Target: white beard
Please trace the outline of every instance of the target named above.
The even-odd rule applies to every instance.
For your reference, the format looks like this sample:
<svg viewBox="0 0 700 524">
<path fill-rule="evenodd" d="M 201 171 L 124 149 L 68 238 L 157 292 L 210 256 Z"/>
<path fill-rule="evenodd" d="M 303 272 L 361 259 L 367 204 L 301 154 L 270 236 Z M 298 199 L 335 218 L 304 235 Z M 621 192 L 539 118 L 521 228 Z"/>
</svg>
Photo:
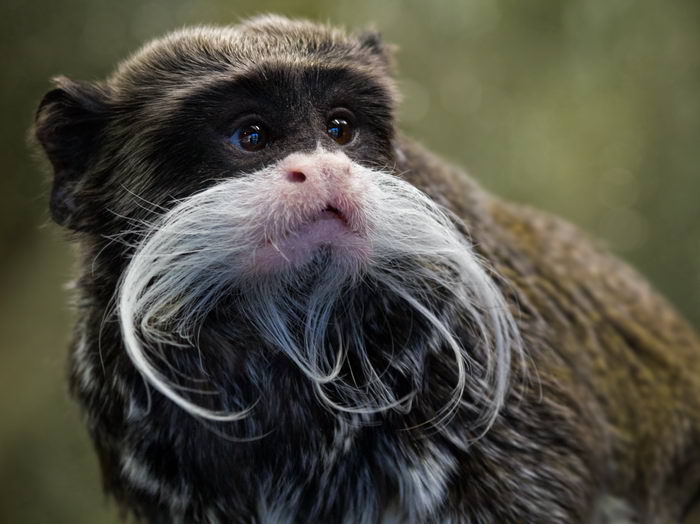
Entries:
<svg viewBox="0 0 700 524">
<path fill-rule="evenodd" d="M 351 334 L 334 333 L 332 319 L 348 295 L 363 281 L 381 282 L 384 289 L 432 328 L 432 345 L 449 348 L 458 378 L 435 421 L 444 421 L 458 406 L 467 388 L 483 407 L 480 421 L 489 427 L 498 413 L 506 393 L 512 351 L 521 351 L 517 327 L 500 291 L 454 223 L 458 221 L 411 184 L 391 174 L 352 164 L 348 188 L 359 207 L 364 250 L 340 238 L 305 260 L 287 263 L 282 249 L 279 262 L 272 270 L 255 260 L 262 246 L 283 234 L 296 217 L 273 197 L 279 192 L 280 164 L 224 181 L 179 202 L 147 230 L 121 280 L 118 291 L 118 311 L 125 348 L 134 365 L 150 385 L 190 414 L 214 421 L 234 421 L 248 416 L 250 408 L 234 412 L 214 411 L 195 404 L 157 368 L 150 352 L 162 345 L 181 346 L 183 351 L 196 351 L 198 329 L 223 297 L 239 296 L 238 305 L 272 349 L 286 355 L 315 387 L 318 401 L 337 411 L 360 413 L 405 409 L 414 393 L 399 397 L 383 378 L 383 370 L 374 370 L 364 341 L 361 322 L 349 322 Z M 450 320 L 436 315 L 428 295 L 439 288 L 451 305 L 474 326 L 485 361 L 476 362 L 455 334 Z M 359 386 L 340 373 L 349 350 L 360 363 L 366 383 Z M 483 370 L 477 388 L 467 380 L 470 365 Z"/>
</svg>

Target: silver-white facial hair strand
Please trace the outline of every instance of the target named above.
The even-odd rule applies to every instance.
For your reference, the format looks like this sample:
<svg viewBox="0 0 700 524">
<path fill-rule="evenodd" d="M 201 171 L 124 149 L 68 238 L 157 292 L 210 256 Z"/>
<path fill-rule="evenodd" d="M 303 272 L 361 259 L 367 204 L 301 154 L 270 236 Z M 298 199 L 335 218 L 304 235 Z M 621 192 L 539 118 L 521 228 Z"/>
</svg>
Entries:
<svg viewBox="0 0 700 524">
<path fill-rule="evenodd" d="M 506 393 L 512 352 L 520 353 L 522 349 L 517 327 L 504 298 L 463 236 L 455 227 L 451 218 L 426 195 L 413 186 L 395 177 L 382 173 L 375 173 L 382 200 L 380 205 L 370 207 L 380 215 L 374 221 L 375 250 L 373 254 L 378 260 L 369 265 L 369 270 L 385 283 L 390 282 L 395 293 L 401 296 L 431 324 L 454 354 L 458 373 L 458 381 L 453 390 L 453 397 L 443 410 L 446 415 L 457 406 L 467 385 L 465 363 L 471 363 L 471 357 L 447 324 L 435 316 L 412 290 L 401 283 L 412 281 L 411 275 L 406 275 L 404 267 L 399 274 L 395 265 L 387 262 L 409 256 L 436 262 L 447 270 L 432 271 L 426 265 L 420 268 L 415 281 L 432 282 L 435 286 L 451 292 L 454 299 L 476 327 L 486 358 L 486 387 L 494 390 L 470 391 L 473 397 L 481 399 L 487 405 L 482 421 L 487 429 L 498 414 Z"/>
<path fill-rule="evenodd" d="M 201 407 L 178 392 L 182 388 L 169 382 L 148 355 L 149 347 L 167 345 L 194 346 L 200 324 L 222 298 L 234 291 L 243 297 L 241 304 L 270 346 L 287 355 L 316 386 L 319 399 L 335 410 L 367 414 L 401 407 L 408 397 L 397 398 L 392 389 L 381 381 L 381 370 L 373 370 L 360 333 L 354 331 L 349 342 L 366 375 L 374 379 L 361 391 L 338 375 L 347 349 L 327 346 L 330 318 L 341 297 L 363 278 L 375 279 L 400 298 L 432 327 L 437 338 L 454 356 L 457 381 L 443 411 L 435 417 L 442 421 L 456 409 L 467 387 L 480 389 L 469 393 L 486 405 L 482 422 L 489 426 L 497 415 L 506 393 L 512 351 L 522 351 L 517 327 L 504 298 L 451 220 L 430 198 L 410 184 L 390 174 L 353 165 L 353 174 L 367 190 L 362 197 L 362 210 L 367 216 L 370 256 L 363 264 L 349 263 L 342 257 L 332 257 L 311 286 L 302 278 L 303 270 L 281 269 L 263 276 L 252 271 L 256 249 L 264 243 L 265 218 L 260 212 L 270 209 L 265 184 L 279 173 L 272 167 L 244 177 L 224 181 L 177 204 L 158 221 L 136 250 L 119 285 L 118 310 L 125 348 L 136 368 L 153 387 L 190 414 L 214 421 L 233 421 L 246 417 L 251 407 L 235 412 L 214 411 Z M 426 283 L 450 293 L 453 302 L 476 327 L 486 358 L 486 380 L 469 381 L 467 374 L 472 363 L 470 355 L 447 322 L 434 315 L 424 296 Z M 347 403 L 329 399 L 324 387 L 334 384 L 334 398 L 343 397 Z M 293 334 L 294 324 L 305 321 L 302 340 Z M 398 268 L 395 261 L 407 259 L 421 263 Z"/>
</svg>

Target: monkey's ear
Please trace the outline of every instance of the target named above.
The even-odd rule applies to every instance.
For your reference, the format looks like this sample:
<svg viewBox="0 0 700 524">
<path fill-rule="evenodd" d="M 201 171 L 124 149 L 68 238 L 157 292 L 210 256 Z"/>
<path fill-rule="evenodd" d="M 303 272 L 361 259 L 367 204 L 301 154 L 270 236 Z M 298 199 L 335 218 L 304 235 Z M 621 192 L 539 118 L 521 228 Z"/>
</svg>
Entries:
<svg viewBox="0 0 700 524">
<path fill-rule="evenodd" d="M 48 92 L 40 103 L 35 116 L 34 135 L 44 151 L 53 168 L 54 175 L 50 200 L 50 212 L 55 222 L 70 229 L 86 230 L 84 217 L 80 217 L 83 204 L 77 194 L 79 187 L 97 147 L 98 140 L 106 120 L 107 110 L 107 96 L 105 88 L 95 84 L 76 82 L 64 77 L 58 77 L 53 80 L 56 87 Z"/>
<path fill-rule="evenodd" d="M 394 75 L 395 67 L 394 54 L 398 46 L 391 44 L 386 44 L 383 40 L 380 33 L 373 28 L 369 28 L 362 31 L 357 34 L 357 38 L 360 43 L 362 49 L 369 51 L 373 55 L 379 58 L 387 73 Z"/>
</svg>

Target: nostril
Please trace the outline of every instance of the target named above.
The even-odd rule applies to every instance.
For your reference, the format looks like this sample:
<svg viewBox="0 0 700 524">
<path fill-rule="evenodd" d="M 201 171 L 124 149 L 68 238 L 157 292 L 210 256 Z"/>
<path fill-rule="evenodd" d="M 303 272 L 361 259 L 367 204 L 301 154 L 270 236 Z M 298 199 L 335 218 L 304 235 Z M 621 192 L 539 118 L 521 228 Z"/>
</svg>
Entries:
<svg viewBox="0 0 700 524">
<path fill-rule="evenodd" d="M 299 171 L 291 171 L 287 173 L 287 177 L 290 182 L 300 183 L 306 181 L 306 175 L 303 173 Z"/>
</svg>

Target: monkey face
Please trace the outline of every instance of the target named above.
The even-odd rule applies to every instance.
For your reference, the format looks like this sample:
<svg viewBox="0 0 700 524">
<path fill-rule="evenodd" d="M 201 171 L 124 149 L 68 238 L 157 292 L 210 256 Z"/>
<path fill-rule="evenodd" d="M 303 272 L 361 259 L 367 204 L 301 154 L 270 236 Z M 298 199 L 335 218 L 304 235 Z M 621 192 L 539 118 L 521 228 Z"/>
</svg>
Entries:
<svg viewBox="0 0 700 524">
<path fill-rule="evenodd" d="M 329 254 L 336 258 L 343 256 L 354 264 L 367 257 L 367 226 L 371 194 L 375 183 L 368 172 L 382 168 L 387 172 L 392 158 L 391 96 L 378 81 L 349 67 L 341 68 L 302 63 L 293 68 L 285 63 L 271 65 L 262 59 L 246 71 L 234 73 L 229 78 L 198 82 L 196 87 L 181 96 L 161 121 L 140 116 L 146 128 L 135 152 L 140 166 L 149 166 L 148 176 L 129 177 L 130 192 L 160 209 L 169 209 L 174 202 L 186 199 L 221 182 L 231 181 L 228 205 L 234 203 L 242 215 L 236 220 L 240 235 L 232 235 L 231 241 L 250 247 L 246 257 L 235 261 L 256 274 L 274 269 L 298 268 L 311 259 L 320 246 L 332 247 Z M 141 207 L 120 209 L 117 215 L 147 219 Z M 145 103 L 138 115 L 151 114 L 160 102 L 160 98 Z"/>
<path fill-rule="evenodd" d="M 50 207 L 55 220 L 68 228 L 89 233 L 116 234 L 128 228 L 128 221 L 148 219 L 172 206 L 176 202 L 206 188 L 218 180 L 246 176 L 279 162 L 292 153 L 309 153 L 319 148 L 332 152 L 341 150 L 352 162 L 374 168 L 390 168 L 393 164 L 393 108 L 395 96 L 386 51 L 373 34 L 357 38 L 311 24 L 270 17 L 240 27 L 220 29 L 205 28 L 180 32 L 150 44 L 124 63 L 107 82 L 87 84 L 58 78 L 58 87 L 45 96 L 37 113 L 36 134 L 56 172 Z"/>
<path fill-rule="evenodd" d="M 456 377 L 444 401 L 447 414 L 461 399 L 470 350 L 452 326 L 454 322 L 480 334 L 495 356 L 482 368 L 485 381 L 494 381 L 493 399 L 502 397 L 515 327 L 501 296 L 450 216 L 426 195 L 393 172 L 394 146 L 393 104 L 396 98 L 387 53 L 375 35 L 351 36 L 319 25 L 266 17 L 235 28 L 186 30 L 146 46 L 103 84 L 79 84 L 64 79 L 44 99 L 37 115 L 37 135 L 55 169 L 51 208 L 55 221 L 81 233 L 97 254 L 107 250 L 113 256 L 96 275 L 104 288 L 114 290 L 120 329 L 119 340 L 137 370 L 165 396 L 192 414 L 217 420 L 243 417 L 248 412 L 205 409 L 177 390 L 151 353 L 186 347 L 203 352 L 245 352 L 260 346 L 266 354 L 284 354 L 313 386 L 319 399 L 337 410 L 369 413 L 397 408 L 410 401 L 421 381 L 423 360 L 429 352 L 446 351 L 454 358 Z M 381 319 L 393 315 L 392 331 L 405 333 L 400 344 L 411 348 L 399 356 L 393 351 L 397 341 L 380 330 Z M 241 332 L 253 333 L 254 339 L 240 344 Z M 216 348 L 201 346 L 206 338 L 217 339 Z M 352 356 L 354 371 L 340 373 Z M 213 328 L 212 317 L 225 319 Z"/>
<path fill-rule="evenodd" d="M 230 242 L 242 249 L 232 262 L 246 278 L 287 270 L 300 270 L 322 251 L 335 262 L 357 266 L 368 261 L 370 222 L 376 185 L 371 170 L 389 172 L 393 164 L 393 84 L 386 73 L 387 57 L 375 41 L 343 38 L 328 30 L 291 23 L 289 33 L 298 33 L 299 42 L 249 28 L 229 33 L 227 42 L 206 40 L 205 46 L 190 35 L 145 50 L 136 65 L 124 68 L 113 82 L 114 100 L 120 109 L 106 133 L 110 143 L 136 146 L 113 151 L 128 170 L 119 170 L 121 186 L 105 192 L 120 235 L 131 228 L 122 219 L 148 221 L 180 202 L 228 180 L 226 205 L 237 209 L 241 216 L 230 218 Z M 160 73 L 159 90 L 154 91 L 152 76 L 166 56 L 178 61 L 177 66 Z M 202 70 L 200 62 L 208 60 L 209 68 Z M 193 67 L 193 49 L 197 62 Z"/>
</svg>

